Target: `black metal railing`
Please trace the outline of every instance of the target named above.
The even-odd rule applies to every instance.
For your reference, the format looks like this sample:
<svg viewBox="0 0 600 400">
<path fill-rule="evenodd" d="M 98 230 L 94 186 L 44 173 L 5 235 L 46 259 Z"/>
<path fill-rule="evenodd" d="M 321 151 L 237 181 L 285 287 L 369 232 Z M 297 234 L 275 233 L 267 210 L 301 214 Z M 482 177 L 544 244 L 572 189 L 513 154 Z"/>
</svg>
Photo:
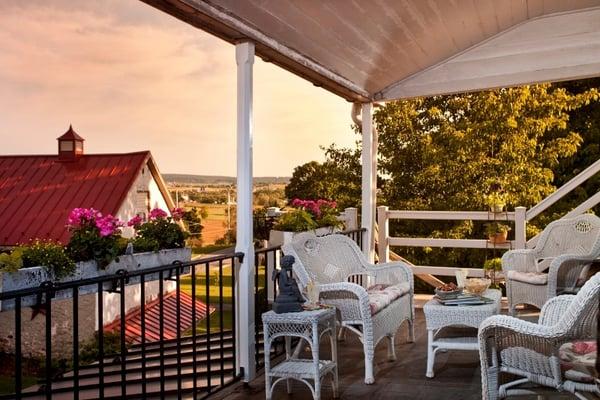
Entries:
<svg viewBox="0 0 600 400">
<path fill-rule="evenodd" d="M 274 246 L 261 249 L 255 250 L 255 347 L 255 365 L 257 370 L 262 368 L 264 364 L 264 352 L 261 315 L 271 309 L 272 302 L 275 298 L 277 294 L 277 288 L 272 279 L 271 275 L 273 271 L 279 268 L 279 264 L 282 254 L 281 246 Z M 366 229 L 360 228 L 336 233 L 346 235 L 356 242 L 359 247 L 363 250 L 363 236 Z M 283 340 L 276 341 L 272 344 L 271 356 L 272 358 L 280 356 L 285 353 L 285 346 Z M 363 276 L 352 276 L 351 281 L 362 286 L 363 282 Z"/>
<path fill-rule="evenodd" d="M 242 252 L 230 255 L 206 258 L 145 269 L 133 272 L 120 271 L 116 274 L 63 283 L 46 282 L 39 287 L 0 293 L 3 309 L 10 308 L 4 315 L 13 314 L 14 350 L 1 353 L 4 372 L 15 368 L 12 377 L 5 376 L 0 399 L 17 399 L 42 396 L 49 400 L 63 393 L 68 398 L 180 398 L 184 396 L 202 399 L 241 378 L 236 362 L 235 297 L 235 265 L 243 260 Z M 66 347 L 64 338 L 54 332 L 57 326 L 70 325 L 70 342 Z M 91 319 L 95 324 L 91 337 L 84 337 L 85 322 Z M 112 321 L 105 321 L 107 310 L 119 317 Z M 137 294 L 135 307 L 130 303 L 132 290 Z M 32 326 L 42 326 L 42 332 L 35 332 Z M 26 315 L 30 306 L 32 310 L 32 320 Z M 38 349 L 40 356 L 31 356 Z"/>
</svg>

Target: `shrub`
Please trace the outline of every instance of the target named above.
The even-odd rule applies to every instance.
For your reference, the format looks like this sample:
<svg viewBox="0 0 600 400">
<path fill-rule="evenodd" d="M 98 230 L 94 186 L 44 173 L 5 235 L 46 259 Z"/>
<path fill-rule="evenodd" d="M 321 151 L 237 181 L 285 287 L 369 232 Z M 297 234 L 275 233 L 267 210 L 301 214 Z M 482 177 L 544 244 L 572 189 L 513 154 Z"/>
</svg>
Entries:
<svg viewBox="0 0 600 400">
<path fill-rule="evenodd" d="M 74 260 L 68 255 L 64 246 L 56 242 L 48 241 L 36 240 L 29 245 L 21 247 L 22 267 L 25 268 L 40 266 L 44 268 L 49 273 L 53 279 L 60 279 L 74 273 L 76 267 Z"/>
<path fill-rule="evenodd" d="M 180 220 L 183 212 L 178 209 L 174 209 L 172 218 L 163 210 L 157 208 L 150 211 L 148 221 L 144 221 L 138 216 L 131 219 L 127 224 L 135 228 L 135 235 L 132 240 L 134 251 L 138 252 L 153 251 L 157 251 L 161 249 L 182 248 L 185 246 L 185 241 L 188 235 L 176 221 Z"/>
<path fill-rule="evenodd" d="M 0 271 L 9 272 L 14 272 L 23 267 L 23 263 L 22 258 L 23 251 L 23 247 L 18 247 L 14 249 L 9 253 L 0 253 Z"/>
<path fill-rule="evenodd" d="M 95 260 L 100 268 L 104 268 L 125 251 L 127 243 L 120 235 L 123 224 L 120 220 L 109 214 L 105 215 L 92 208 L 87 209 L 83 208 L 74 208 L 71 213 L 68 220 L 68 227 L 71 232 L 71 237 L 66 249 L 75 262 L 82 261 Z"/>
</svg>

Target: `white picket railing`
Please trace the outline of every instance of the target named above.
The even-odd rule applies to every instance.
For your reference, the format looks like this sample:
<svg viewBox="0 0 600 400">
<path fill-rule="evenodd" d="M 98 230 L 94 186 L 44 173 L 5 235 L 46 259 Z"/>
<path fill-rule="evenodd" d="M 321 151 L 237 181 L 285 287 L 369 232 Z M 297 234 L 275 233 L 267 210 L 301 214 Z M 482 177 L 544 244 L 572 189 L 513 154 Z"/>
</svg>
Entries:
<svg viewBox="0 0 600 400">
<path fill-rule="evenodd" d="M 378 250 L 379 262 L 387 262 L 390 258 L 390 246 L 419 247 L 502 249 L 520 249 L 534 247 L 537 242 L 538 235 L 527 241 L 526 234 L 526 224 L 590 178 L 600 171 L 600 160 L 598 160 L 532 208 L 528 210 L 524 207 L 516 207 L 514 212 L 495 213 L 482 211 L 421 211 L 391 210 L 386 206 L 377 207 L 378 237 Z M 454 239 L 432 238 L 395 237 L 389 235 L 389 220 L 466 220 L 506 222 L 514 222 L 514 239 L 504 244 L 494 244 L 485 239 Z M 455 272 L 461 268 L 453 267 L 412 265 L 413 270 L 416 275 L 422 274 L 445 276 L 454 276 Z M 600 203 L 600 191 L 583 202 L 564 216 L 563 218 L 571 218 L 583 213 Z M 483 270 L 475 268 L 469 268 L 470 276 L 483 276 Z"/>
</svg>

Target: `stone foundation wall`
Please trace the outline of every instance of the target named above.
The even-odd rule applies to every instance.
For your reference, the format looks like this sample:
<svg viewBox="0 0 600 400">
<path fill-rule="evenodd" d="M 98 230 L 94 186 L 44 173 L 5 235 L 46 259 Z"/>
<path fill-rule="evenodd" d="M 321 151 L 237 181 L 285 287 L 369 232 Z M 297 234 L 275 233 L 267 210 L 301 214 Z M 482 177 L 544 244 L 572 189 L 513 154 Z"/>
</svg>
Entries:
<svg viewBox="0 0 600 400">
<path fill-rule="evenodd" d="M 72 299 L 52 300 L 51 314 L 52 318 L 51 332 L 52 336 L 52 358 L 71 358 L 73 341 L 73 306 Z M 45 357 L 45 325 L 46 317 L 41 312 L 32 319 L 33 310 L 29 307 L 23 307 L 21 311 L 21 350 L 24 357 Z M 78 311 L 79 341 L 80 345 L 93 339 L 96 327 L 96 294 L 80 295 Z M 15 310 L 0 312 L 0 352 L 15 353 Z"/>
</svg>

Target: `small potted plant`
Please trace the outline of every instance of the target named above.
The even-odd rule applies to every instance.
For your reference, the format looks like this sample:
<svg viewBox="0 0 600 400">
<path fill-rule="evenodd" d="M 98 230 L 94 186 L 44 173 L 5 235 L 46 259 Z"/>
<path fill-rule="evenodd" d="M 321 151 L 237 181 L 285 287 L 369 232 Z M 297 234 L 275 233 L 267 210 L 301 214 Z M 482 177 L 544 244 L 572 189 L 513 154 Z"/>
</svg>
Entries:
<svg viewBox="0 0 600 400">
<path fill-rule="evenodd" d="M 494 288 L 498 288 L 498 285 L 496 281 L 497 273 L 502 271 L 502 263 L 501 258 L 493 258 L 485 261 L 483 267 L 484 271 L 486 275 L 491 281 L 491 286 Z"/>
<path fill-rule="evenodd" d="M 501 184 L 497 182 L 490 183 L 489 192 L 485 197 L 485 201 L 489 208 L 490 212 L 497 213 L 503 212 L 506 205 L 506 194 Z"/>
<path fill-rule="evenodd" d="M 486 233 L 490 242 L 495 244 L 499 244 L 506 243 L 507 241 L 508 232 L 511 230 L 510 226 L 497 222 L 493 222 L 486 225 Z"/>
</svg>

